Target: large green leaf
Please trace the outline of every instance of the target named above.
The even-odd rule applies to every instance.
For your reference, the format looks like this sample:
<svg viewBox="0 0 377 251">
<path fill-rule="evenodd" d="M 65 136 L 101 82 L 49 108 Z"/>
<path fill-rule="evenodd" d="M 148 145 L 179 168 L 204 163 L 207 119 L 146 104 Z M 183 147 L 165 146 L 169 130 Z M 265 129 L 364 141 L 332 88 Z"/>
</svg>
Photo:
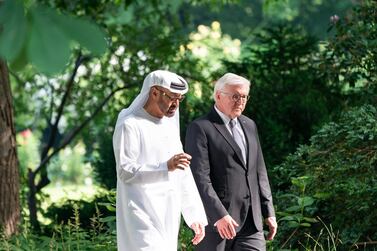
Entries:
<svg viewBox="0 0 377 251">
<path fill-rule="evenodd" d="M 19 54 L 18 52 L 18 54 L 17 57 L 13 59 L 10 63 L 10 68 L 13 70 L 17 71 L 21 70 L 28 64 L 28 60 L 26 50 L 27 50 L 26 46 L 26 42 L 24 47 L 23 45 L 23 47 Z"/>
<path fill-rule="evenodd" d="M 289 207 L 286 209 L 284 210 L 287 212 L 299 212 L 301 209 L 301 207 L 296 205 Z"/>
<path fill-rule="evenodd" d="M 286 216 L 279 219 L 281 221 L 293 221 L 297 220 L 297 218 L 293 216 Z"/>
<path fill-rule="evenodd" d="M 30 60 L 39 70 L 48 74 L 52 74 L 62 70 L 69 60 L 70 53 L 69 40 L 66 35 L 54 21 L 54 13 L 47 9 L 41 8 L 36 8 L 30 9 L 32 19 L 30 39 L 28 44 L 27 53 Z"/>
<path fill-rule="evenodd" d="M 314 203 L 314 199 L 311 197 L 306 196 L 298 199 L 298 204 L 303 207 L 309 206 L 313 204 Z"/>
<path fill-rule="evenodd" d="M 293 221 L 288 221 L 287 226 L 288 224 L 288 227 L 292 228 L 296 228 L 300 226 L 301 225 L 297 222 Z"/>
<path fill-rule="evenodd" d="M 20 52 L 23 46 L 25 40 L 26 34 L 26 21 L 22 4 L 19 1 L 13 0 L 11 1 L 6 1 L 0 5 L 0 23 L 2 26 L 2 31 L 0 34 L 0 55 L 10 62 L 16 58 Z"/>
<path fill-rule="evenodd" d="M 76 17 L 64 15 L 66 16 L 56 14 L 53 18 L 56 23 L 65 34 L 71 39 L 77 42 L 84 47 L 96 55 L 100 55 L 105 52 L 107 47 L 104 32 L 96 25 L 88 20 L 75 18 Z"/>
<path fill-rule="evenodd" d="M 317 219 L 308 217 L 304 217 L 303 219 L 308 222 L 312 223 L 316 223 L 319 221 Z"/>
<path fill-rule="evenodd" d="M 115 222 L 116 218 L 115 216 L 108 216 L 104 218 L 100 218 L 99 222 L 100 221 L 101 222 L 105 222 L 103 223 L 108 222 Z"/>
</svg>

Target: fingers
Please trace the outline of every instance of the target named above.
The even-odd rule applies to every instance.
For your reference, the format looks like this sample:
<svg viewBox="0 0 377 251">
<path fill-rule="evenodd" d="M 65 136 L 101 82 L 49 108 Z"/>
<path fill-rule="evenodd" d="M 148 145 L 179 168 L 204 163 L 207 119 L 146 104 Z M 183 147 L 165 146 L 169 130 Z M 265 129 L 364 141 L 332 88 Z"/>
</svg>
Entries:
<svg viewBox="0 0 377 251">
<path fill-rule="evenodd" d="M 192 159 L 191 155 L 190 155 L 186 153 L 179 153 L 181 154 L 177 154 L 180 156 L 184 158 L 185 158 L 190 161 Z"/>
<path fill-rule="evenodd" d="M 191 156 L 189 154 L 183 153 L 179 153 L 170 158 L 168 162 L 168 167 L 169 171 L 172 171 L 176 169 L 180 169 L 183 170 L 189 167 L 190 165 Z"/>
<path fill-rule="evenodd" d="M 235 227 L 239 225 L 232 219 L 232 222 L 230 226 L 229 227 L 232 239 L 233 238 L 236 236 L 236 231 Z"/>
<path fill-rule="evenodd" d="M 196 245 L 201 241 L 202 241 L 205 235 L 204 226 L 204 225 L 197 223 L 193 223 L 191 227 L 193 230 L 195 234 L 194 239 L 193 237 L 192 242 L 195 246 Z"/>
<path fill-rule="evenodd" d="M 223 239 L 227 238 L 225 239 L 233 239 L 236 235 L 236 231 L 234 226 L 230 224 L 231 225 L 228 225 L 220 230 L 220 235 Z"/>
<path fill-rule="evenodd" d="M 234 226 L 238 227 L 240 225 L 232 218 L 231 217 L 231 221 Z"/>
<path fill-rule="evenodd" d="M 218 221 L 216 226 L 218 230 L 220 236 L 224 239 L 233 239 L 236 235 L 236 231 L 235 227 L 239 226 L 238 225 L 238 223 L 233 220 L 231 216 L 227 215 L 220 220 Z"/>
<path fill-rule="evenodd" d="M 233 239 L 235 237 L 235 233 L 234 235 L 233 232 L 231 228 L 232 228 L 232 226 L 229 226 L 219 229 L 219 233 L 221 237 L 221 238 L 226 239 Z"/>
<path fill-rule="evenodd" d="M 269 227 L 269 233 L 267 237 L 267 240 L 273 240 L 277 232 L 277 226 L 273 226 Z"/>
<path fill-rule="evenodd" d="M 275 236 L 277 232 L 277 225 L 276 218 L 274 217 L 270 217 L 266 219 L 266 224 L 268 225 L 269 229 L 269 234 L 267 236 L 267 240 L 273 240 L 273 239 Z"/>
<path fill-rule="evenodd" d="M 276 233 L 276 232 L 277 231 L 273 232 L 270 231 L 267 237 L 267 240 L 273 240 L 274 237 Z"/>
</svg>

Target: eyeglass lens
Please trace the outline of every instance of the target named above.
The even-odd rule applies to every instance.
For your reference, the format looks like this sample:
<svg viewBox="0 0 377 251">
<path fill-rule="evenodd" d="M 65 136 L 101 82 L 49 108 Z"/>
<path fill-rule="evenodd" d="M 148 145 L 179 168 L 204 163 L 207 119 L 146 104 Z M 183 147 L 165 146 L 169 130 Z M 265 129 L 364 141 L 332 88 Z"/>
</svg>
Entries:
<svg viewBox="0 0 377 251">
<path fill-rule="evenodd" d="M 232 100 L 236 102 L 240 100 L 241 99 L 247 101 L 249 99 L 249 95 L 243 95 L 237 94 L 233 94 L 232 96 Z"/>
<path fill-rule="evenodd" d="M 169 95 L 164 91 L 157 88 L 156 89 L 161 92 L 163 96 L 166 96 L 169 100 L 173 102 L 178 100 L 180 102 L 184 100 L 185 96 L 183 95 L 182 95 L 179 97 L 172 97 Z"/>
</svg>

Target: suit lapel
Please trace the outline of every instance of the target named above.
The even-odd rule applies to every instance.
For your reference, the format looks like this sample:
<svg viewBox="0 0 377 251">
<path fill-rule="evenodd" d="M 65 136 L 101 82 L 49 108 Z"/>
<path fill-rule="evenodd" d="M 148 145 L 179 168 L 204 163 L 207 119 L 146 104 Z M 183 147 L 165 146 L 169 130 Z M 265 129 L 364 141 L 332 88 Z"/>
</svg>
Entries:
<svg viewBox="0 0 377 251">
<path fill-rule="evenodd" d="M 241 166 L 245 169 L 247 169 L 246 164 L 244 163 L 241 150 L 230 133 L 226 127 L 226 126 L 221 118 L 214 108 L 213 107 L 211 111 L 209 114 L 209 120 L 212 122 L 214 126 L 225 139 L 231 146 L 235 152 L 237 156 L 243 165 Z"/>
</svg>

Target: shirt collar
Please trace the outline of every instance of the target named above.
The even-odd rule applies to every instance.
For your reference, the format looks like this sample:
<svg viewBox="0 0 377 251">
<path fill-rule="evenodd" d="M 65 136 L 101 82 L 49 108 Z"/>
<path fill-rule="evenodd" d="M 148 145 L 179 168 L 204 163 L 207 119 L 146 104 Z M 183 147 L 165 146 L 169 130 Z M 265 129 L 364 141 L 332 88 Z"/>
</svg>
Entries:
<svg viewBox="0 0 377 251">
<path fill-rule="evenodd" d="M 228 125 L 231 119 L 226 115 L 219 110 L 216 106 L 215 104 L 214 107 L 216 111 L 219 115 L 223 121 L 225 125 Z M 237 125 L 237 119 L 235 120 L 236 122 Z"/>
</svg>

